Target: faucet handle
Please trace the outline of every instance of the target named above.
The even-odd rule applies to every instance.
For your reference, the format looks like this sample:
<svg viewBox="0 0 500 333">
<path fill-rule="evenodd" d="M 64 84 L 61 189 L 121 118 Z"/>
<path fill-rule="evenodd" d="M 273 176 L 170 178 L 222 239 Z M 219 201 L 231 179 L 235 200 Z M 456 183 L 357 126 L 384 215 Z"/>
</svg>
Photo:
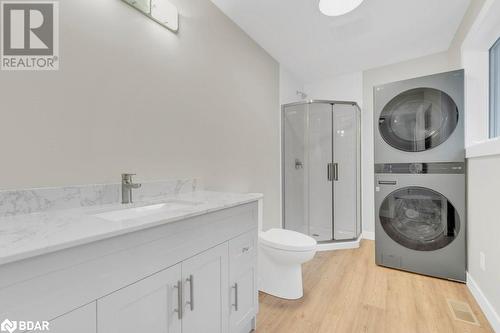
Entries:
<svg viewBox="0 0 500 333">
<path fill-rule="evenodd" d="M 122 181 L 131 181 L 132 176 L 134 176 L 137 174 L 129 173 L 124 173 L 120 176 L 122 176 Z"/>
</svg>

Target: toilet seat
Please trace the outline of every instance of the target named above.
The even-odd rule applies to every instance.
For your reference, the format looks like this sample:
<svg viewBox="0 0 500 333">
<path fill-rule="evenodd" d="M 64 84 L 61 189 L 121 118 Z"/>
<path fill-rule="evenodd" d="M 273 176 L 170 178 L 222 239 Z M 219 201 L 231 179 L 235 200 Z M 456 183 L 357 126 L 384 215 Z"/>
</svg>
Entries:
<svg viewBox="0 0 500 333">
<path fill-rule="evenodd" d="M 317 244 L 316 240 L 308 236 L 294 231 L 282 229 L 271 229 L 267 231 L 262 233 L 261 233 L 259 237 L 260 243 L 266 246 L 276 249 L 280 250 L 298 252 L 315 251 Z"/>
</svg>

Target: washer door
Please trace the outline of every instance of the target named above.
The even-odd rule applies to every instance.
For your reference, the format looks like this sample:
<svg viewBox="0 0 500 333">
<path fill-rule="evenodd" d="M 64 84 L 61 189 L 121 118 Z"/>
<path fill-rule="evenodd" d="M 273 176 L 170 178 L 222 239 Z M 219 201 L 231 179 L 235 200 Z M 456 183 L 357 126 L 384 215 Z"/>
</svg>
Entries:
<svg viewBox="0 0 500 333">
<path fill-rule="evenodd" d="M 404 92 L 392 99 L 384 108 L 381 113 L 379 120 L 379 130 L 384 140 L 393 147 L 399 150 L 410 152 L 419 152 L 431 149 L 445 142 L 451 135 L 457 126 L 459 117 L 459 111 L 457 105 L 449 95 L 439 90 L 431 88 L 419 88 L 410 90 Z"/>
<path fill-rule="evenodd" d="M 460 227 L 460 219 L 457 211 L 448 199 L 441 194 L 427 188 L 417 187 L 406 187 L 393 192 L 386 197 L 381 206 L 379 217 L 383 228 L 389 237 L 401 245 L 410 249 L 422 251 L 431 251 L 440 249 L 450 244 L 458 235 Z"/>
</svg>

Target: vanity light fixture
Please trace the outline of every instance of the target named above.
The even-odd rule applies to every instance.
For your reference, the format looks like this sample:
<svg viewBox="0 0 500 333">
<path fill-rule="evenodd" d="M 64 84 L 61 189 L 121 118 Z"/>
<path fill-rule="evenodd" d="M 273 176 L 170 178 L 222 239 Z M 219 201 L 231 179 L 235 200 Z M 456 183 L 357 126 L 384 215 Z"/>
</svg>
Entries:
<svg viewBox="0 0 500 333">
<path fill-rule="evenodd" d="M 125 2 L 143 13 L 143 14 L 172 31 L 177 32 L 179 27 L 178 20 L 178 10 L 176 6 L 175 6 L 167 0 L 122 0 Z"/>
<path fill-rule="evenodd" d="M 358 7 L 364 0 L 320 0 L 319 4 L 319 8 L 321 12 L 325 15 L 330 16 L 338 16 L 343 15 L 352 11 Z"/>
</svg>

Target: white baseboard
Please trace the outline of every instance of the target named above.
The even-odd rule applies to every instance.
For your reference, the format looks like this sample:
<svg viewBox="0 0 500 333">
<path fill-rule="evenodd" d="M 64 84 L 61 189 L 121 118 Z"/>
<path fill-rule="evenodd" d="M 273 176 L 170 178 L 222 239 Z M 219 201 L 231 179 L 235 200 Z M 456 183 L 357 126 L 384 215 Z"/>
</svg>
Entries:
<svg viewBox="0 0 500 333">
<path fill-rule="evenodd" d="M 375 240 L 375 232 L 371 231 L 363 231 L 362 236 L 363 239 L 371 240 Z"/>
<path fill-rule="evenodd" d="M 359 248 L 360 246 L 360 241 L 361 237 L 360 236 L 357 240 L 351 241 L 341 242 L 323 243 L 319 243 L 317 246 L 317 251 L 328 251 L 339 250 L 352 249 Z"/>
<path fill-rule="evenodd" d="M 500 333 L 500 317 L 486 297 L 475 281 L 469 273 L 467 273 L 467 285 L 469 289 L 481 308 L 493 329 L 496 333 Z"/>
</svg>

